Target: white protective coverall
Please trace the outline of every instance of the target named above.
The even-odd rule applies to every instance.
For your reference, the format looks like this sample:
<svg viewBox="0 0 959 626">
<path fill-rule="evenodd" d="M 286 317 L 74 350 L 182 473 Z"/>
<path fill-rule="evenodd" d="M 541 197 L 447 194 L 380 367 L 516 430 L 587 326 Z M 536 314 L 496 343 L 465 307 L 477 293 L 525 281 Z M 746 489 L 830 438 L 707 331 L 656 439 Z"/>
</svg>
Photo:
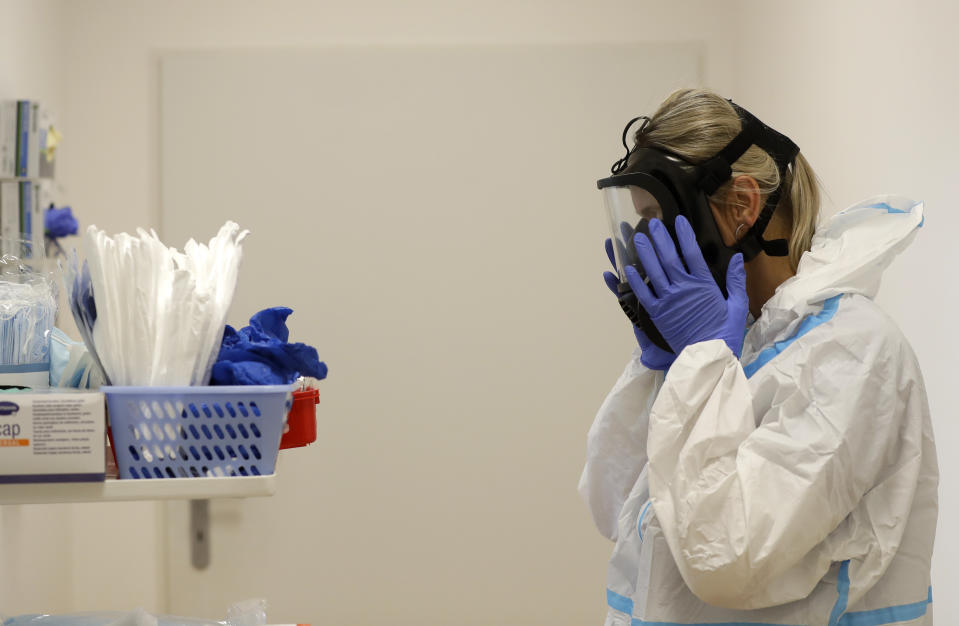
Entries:
<svg viewBox="0 0 959 626">
<path fill-rule="evenodd" d="M 938 467 L 927 398 L 917 360 L 903 334 L 873 301 L 884 269 L 911 241 L 923 222 L 923 204 L 884 195 L 850 207 L 819 228 L 794 277 L 781 285 L 748 331 L 740 360 L 719 339 L 687 346 L 665 375 L 641 366 L 638 350 L 600 409 L 588 435 L 587 460 L 579 488 L 600 531 L 616 543 L 608 571 L 606 625 L 736 624 L 859 626 L 887 624 L 932 624 L 930 565 L 937 519 Z"/>
</svg>

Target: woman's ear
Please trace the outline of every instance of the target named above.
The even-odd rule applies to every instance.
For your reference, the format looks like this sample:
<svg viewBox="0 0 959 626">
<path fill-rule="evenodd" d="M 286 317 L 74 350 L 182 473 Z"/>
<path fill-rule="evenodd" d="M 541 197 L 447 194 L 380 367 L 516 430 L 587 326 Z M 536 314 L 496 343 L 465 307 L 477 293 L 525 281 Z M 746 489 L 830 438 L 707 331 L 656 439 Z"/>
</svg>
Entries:
<svg viewBox="0 0 959 626">
<path fill-rule="evenodd" d="M 762 198 L 758 183 L 752 176 L 742 175 L 735 178 L 723 204 L 719 205 L 711 201 L 710 206 L 724 242 L 726 246 L 733 246 L 757 220 L 762 208 Z"/>
<path fill-rule="evenodd" d="M 752 226 L 758 218 L 762 208 L 762 195 L 758 183 L 753 177 L 746 175 L 740 175 L 733 180 L 731 189 L 728 196 L 729 200 L 728 205 L 735 221 L 739 224 L 745 224 L 747 228 Z"/>
</svg>

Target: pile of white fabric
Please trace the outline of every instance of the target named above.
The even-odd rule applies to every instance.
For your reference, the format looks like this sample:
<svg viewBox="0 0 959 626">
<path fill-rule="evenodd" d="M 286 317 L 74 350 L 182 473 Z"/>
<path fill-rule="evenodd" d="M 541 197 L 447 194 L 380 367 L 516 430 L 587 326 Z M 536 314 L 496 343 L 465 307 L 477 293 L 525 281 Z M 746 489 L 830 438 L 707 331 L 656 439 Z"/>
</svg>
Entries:
<svg viewBox="0 0 959 626">
<path fill-rule="evenodd" d="M 207 384 L 221 343 L 228 310 L 234 294 L 242 251 L 241 243 L 249 232 L 228 221 L 207 245 L 190 240 L 181 252 L 162 243 L 155 233 L 138 229 L 136 237 L 125 233 L 112 237 L 92 225 L 88 228 L 82 241 L 86 260 L 82 273 L 75 259 L 68 270 L 66 281 L 75 318 L 89 350 L 99 362 L 110 384 L 137 386 L 182 386 Z"/>
</svg>

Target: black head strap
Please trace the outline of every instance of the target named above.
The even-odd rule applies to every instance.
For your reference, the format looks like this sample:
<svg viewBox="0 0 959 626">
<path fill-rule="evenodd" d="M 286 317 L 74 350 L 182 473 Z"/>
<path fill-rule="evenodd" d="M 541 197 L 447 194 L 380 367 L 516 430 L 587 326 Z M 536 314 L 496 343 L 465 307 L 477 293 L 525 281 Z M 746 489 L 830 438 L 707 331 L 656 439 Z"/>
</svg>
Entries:
<svg viewBox="0 0 959 626">
<path fill-rule="evenodd" d="M 644 120 L 637 132 L 637 136 L 643 132 L 650 121 L 649 116 L 639 116 L 629 121 L 624 129 L 622 137 L 622 142 L 626 152 L 625 156 L 613 164 L 610 171 L 614 175 L 621 173 L 626 167 L 630 156 L 635 148 L 631 148 L 628 142 L 629 131 L 633 124 L 640 120 Z"/>
<path fill-rule="evenodd" d="M 700 173 L 699 186 L 707 195 L 711 195 L 732 176 L 732 166 L 753 144 L 766 151 L 776 162 L 780 177 L 780 184 L 769 196 L 756 221 L 737 246 L 743 254 L 746 262 L 763 252 L 771 256 L 788 256 L 788 242 L 783 239 L 767 241 L 762 236 L 778 204 L 788 168 L 792 164 L 800 149 L 788 138 L 766 125 L 746 110 L 729 100 L 742 122 L 742 130 L 715 156 L 700 165 Z"/>
</svg>

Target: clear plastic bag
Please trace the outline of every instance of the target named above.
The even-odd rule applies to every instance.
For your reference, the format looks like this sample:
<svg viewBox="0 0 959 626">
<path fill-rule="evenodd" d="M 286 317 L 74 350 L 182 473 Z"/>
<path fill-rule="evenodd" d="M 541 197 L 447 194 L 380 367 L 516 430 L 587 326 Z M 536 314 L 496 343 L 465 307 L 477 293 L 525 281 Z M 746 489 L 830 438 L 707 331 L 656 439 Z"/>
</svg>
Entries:
<svg viewBox="0 0 959 626">
<path fill-rule="evenodd" d="M 155 233 L 139 229 L 136 237 L 122 232 L 114 238 L 90 225 L 83 238 L 86 260 L 81 265 L 75 253 L 64 266 L 64 280 L 74 318 L 85 344 L 110 384 L 124 386 L 198 386 L 207 384 L 221 344 L 227 313 L 235 291 L 243 241 L 248 233 L 232 222 L 227 222 L 207 245 L 189 241 L 181 252 L 162 243 Z"/>
<path fill-rule="evenodd" d="M 0 617 L 3 626 L 266 626 L 266 601 L 261 599 L 253 599 L 236 603 L 228 609 L 225 621 L 173 616 L 155 616 L 142 609 L 126 612 L 95 612 L 58 615 L 25 615 L 9 618 Z"/>
<path fill-rule="evenodd" d="M 57 293 L 52 275 L 39 269 L 39 265 L 32 263 L 33 259 L 19 257 L 11 252 L 10 239 L 1 239 L 0 249 L 5 250 L 0 258 L 0 361 L 4 374 L 2 384 L 16 386 L 47 387 L 50 361 L 50 340 L 57 309 Z"/>
</svg>

